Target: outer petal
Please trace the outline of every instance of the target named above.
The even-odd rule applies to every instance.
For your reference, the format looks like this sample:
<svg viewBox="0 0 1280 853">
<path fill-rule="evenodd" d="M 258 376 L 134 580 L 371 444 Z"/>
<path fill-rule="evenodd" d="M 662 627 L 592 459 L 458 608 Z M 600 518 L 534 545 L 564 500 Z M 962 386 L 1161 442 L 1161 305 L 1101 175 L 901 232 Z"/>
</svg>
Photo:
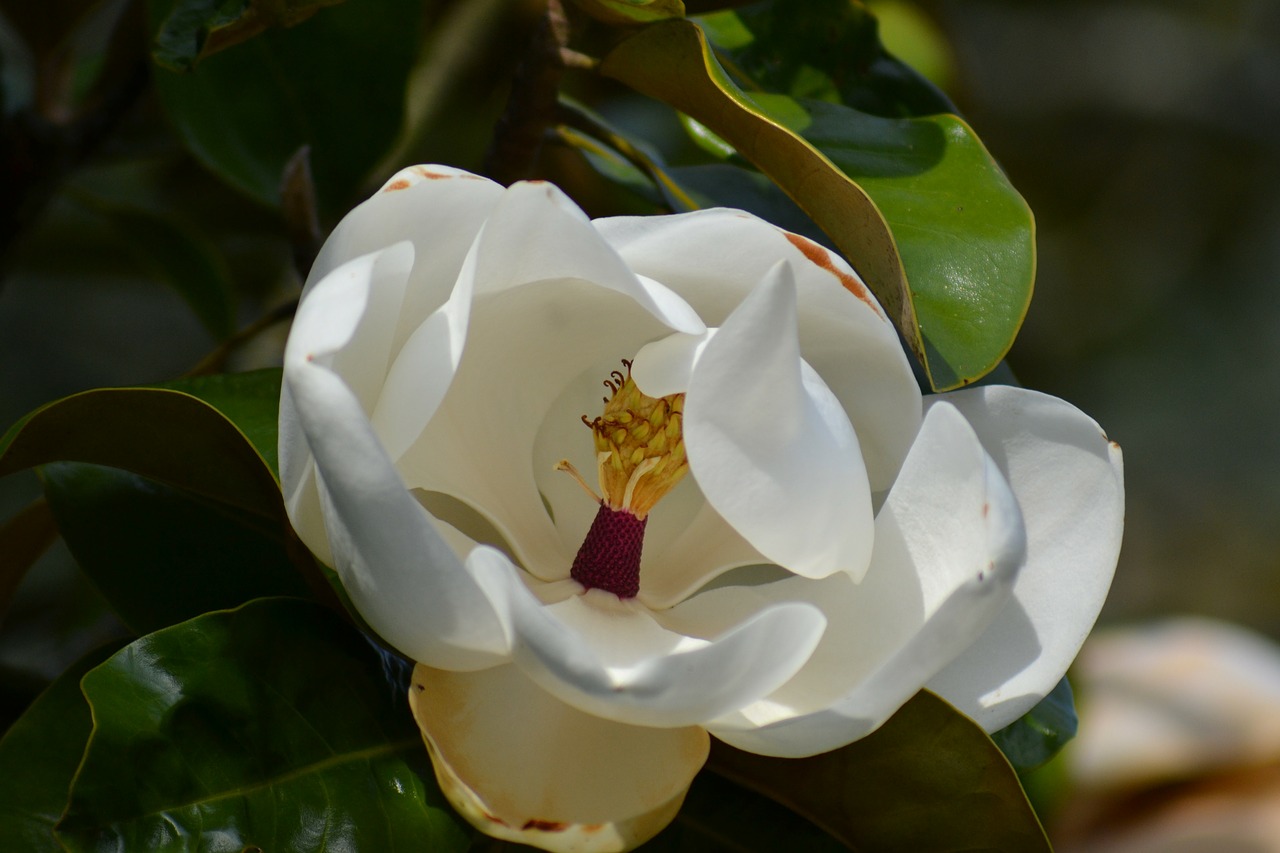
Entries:
<svg viewBox="0 0 1280 853">
<path fill-rule="evenodd" d="M 755 589 L 770 598 L 809 601 L 824 609 L 830 628 L 807 666 L 789 683 L 768 698 L 713 722 L 708 730 L 731 744 L 757 753 L 793 757 L 815 754 L 838 747 L 872 732 L 983 631 L 1007 601 L 1024 553 L 1025 541 L 1017 505 L 1005 481 L 957 410 L 939 405 L 929 412 L 900 476 L 876 520 L 875 550 L 871 569 L 861 584 L 842 573 L 816 582 L 795 578 Z"/>
<path fill-rule="evenodd" d="M 951 403 L 964 414 L 1009 482 L 1022 509 L 1027 531 L 1027 563 L 1014 588 L 1014 599 L 978 642 L 927 685 L 992 732 L 1016 720 L 1049 692 L 1065 672 L 1094 624 L 1112 580 L 1121 542 L 1124 498 L 1121 453 L 1094 421 L 1071 405 L 1051 396 L 1019 388 L 989 386 L 948 393 L 927 401 L 931 407 Z"/>
<path fill-rule="evenodd" d="M 451 167 L 435 165 L 420 165 L 401 170 L 384 185 L 381 191 L 353 209 L 331 233 L 312 266 L 304 295 L 331 271 L 349 260 L 406 240 L 414 244 L 417 261 L 408 280 L 394 335 L 385 335 L 385 345 L 395 353 L 424 319 L 448 298 L 475 237 L 505 190 L 490 180 Z"/>
<path fill-rule="evenodd" d="M 711 337 L 693 368 L 684 408 L 684 435 L 691 472 L 713 508 L 766 558 L 798 574 L 818 578 L 843 569 L 861 577 L 868 563 L 872 542 L 870 491 L 856 435 L 837 399 L 813 370 L 802 364 L 797 337 L 795 283 L 788 266 L 780 261 Z"/>
<path fill-rule="evenodd" d="M 806 662 L 826 626 L 816 606 L 787 602 L 766 606 L 714 637 L 691 636 L 664 629 L 642 606 L 599 591 L 572 597 L 547 607 L 521 582 L 516 570 L 499 551 L 481 547 L 471 553 L 467 564 L 485 589 L 508 628 L 514 664 L 547 691 L 587 713 L 636 725 L 675 727 L 696 724 L 760 698 L 788 680 Z"/>
<path fill-rule="evenodd" d="M 762 275 L 779 260 L 788 260 L 796 276 L 801 353 L 840 401 L 857 432 L 872 489 L 881 493 L 889 488 L 920 424 L 920 392 L 896 332 L 855 274 L 842 259 L 814 243 L 741 211 L 715 209 L 664 217 L 624 217 L 596 220 L 594 225 L 637 273 L 660 281 L 677 291 L 708 325 L 717 326 L 738 306 Z"/>
<path fill-rule="evenodd" d="M 541 181 L 520 182 L 509 188 L 485 224 L 468 259 L 468 268 L 476 279 L 475 290 L 478 295 L 493 293 L 531 282 L 554 279 L 580 279 L 626 295 L 673 330 L 697 334 L 706 327 L 684 300 L 660 284 L 638 278 L 607 242 L 595 231 L 586 215 L 555 186 Z"/>
<path fill-rule="evenodd" d="M 431 755 L 442 790 L 462 815 L 488 835 L 564 853 L 629 850 L 658 833 L 675 816 L 694 777 L 705 761 L 710 743 L 705 731 L 696 727 L 657 729 L 620 724 L 578 711 L 552 697 L 511 666 L 463 674 L 416 667 L 409 701 Z"/>
<path fill-rule="evenodd" d="M 381 276 L 404 276 L 412 249 L 404 245 L 350 262 L 319 283 L 300 307 L 285 356 L 285 380 L 298 425 L 317 466 L 321 508 L 336 568 L 359 611 L 384 638 L 414 659 L 462 669 L 490 665 L 503 659 L 506 651 L 504 632 L 484 595 L 464 570 L 455 554 L 434 530 L 428 516 L 406 490 L 367 419 L 359 400 L 330 364 L 358 322 L 362 304 Z"/>
</svg>

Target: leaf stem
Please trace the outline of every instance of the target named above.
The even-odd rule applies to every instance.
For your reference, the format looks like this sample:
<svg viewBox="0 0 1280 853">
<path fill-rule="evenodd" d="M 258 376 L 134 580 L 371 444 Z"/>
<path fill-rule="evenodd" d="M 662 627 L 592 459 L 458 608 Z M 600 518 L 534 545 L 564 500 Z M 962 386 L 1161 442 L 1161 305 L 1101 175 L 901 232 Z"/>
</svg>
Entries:
<svg viewBox="0 0 1280 853">
<path fill-rule="evenodd" d="M 231 354 L 240 347 L 275 324 L 291 318 L 296 311 L 300 297 L 277 306 L 221 343 L 195 365 L 183 374 L 184 377 L 191 377 L 209 375 L 221 372 Z"/>
</svg>

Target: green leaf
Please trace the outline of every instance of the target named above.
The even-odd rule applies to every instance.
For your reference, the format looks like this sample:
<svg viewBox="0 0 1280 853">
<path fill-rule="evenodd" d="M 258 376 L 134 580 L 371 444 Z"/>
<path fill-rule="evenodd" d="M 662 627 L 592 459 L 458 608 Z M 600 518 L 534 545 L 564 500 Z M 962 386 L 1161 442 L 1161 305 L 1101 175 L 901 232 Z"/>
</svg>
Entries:
<svg viewBox="0 0 1280 853">
<path fill-rule="evenodd" d="M 121 643 L 114 643 L 90 653 L 62 673 L 33 703 L 0 740 L 0 850 L 34 853 L 64 853 L 53 831 L 67 804 L 71 783 L 82 757 L 92 726 L 90 710 L 80 691 L 80 681 L 83 675 L 118 649 Z"/>
<path fill-rule="evenodd" d="M 0 475 L 55 461 L 77 461 L 120 468 L 281 523 L 285 517 L 278 484 L 255 444 L 274 458 L 274 424 L 278 393 L 279 371 L 266 371 L 242 375 L 171 383 L 171 388 L 135 388 L 101 389 L 79 393 L 39 408 L 19 421 L 0 440 Z M 177 387 L 189 387 L 197 394 L 207 394 L 222 405 L 257 438 L 255 443 L 218 409 Z M 268 418 L 271 424 L 269 439 L 266 433 Z"/>
<path fill-rule="evenodd" d="M 712 773 L 702 772 L 695 780 L 680 811 L 670 827 L 639 849 L 640 853 L 775 853 L 779 851 L 794 850 L 809 853 L 839 853 L 847 848 L 813 824 L 775 802 Z"/>
<path fill-rule="evenodd" d="M 154 81 L 164 109 L 193 155 L 220 177 L 268 206 L 279 206 L 282 177 L 288 160 L 304 145 L 309 145 L 314 179 L 322 212 L 327 218 L 345 212 L 371 169 L 394 141 L 403 117 L 406 81 L 417 49 L 423 5 L 419 0 L 348 0 L 290 29 L 272 29 L 256 38 L 204 60 L 186 75 L 157 68 Z M 175 6 L 174 0 L 151 0 L 151 25 L 158 30 Z"/>
<path fill-rule="evenodd" d="M 732 62 L 733 69 L 765 90 L 798 98 L 819 98 L 881 116 L 902 117 L 957 112 L 949 98 L 924 77 L 889 54 L 880 42 L 878 22 L 862 3 L 849 0 L 807 0 L 804 14 L 796 14 L 794 5 L 784 0 L 768 0 L 734 11 L 719 12 L 697 18 L 712 44 Z"/>
<path fill-rule="evenodd" d="M 185 72 L 191 70 L 202 57 L 247 40 L 273 26 L 293 26 L 307 19 L 321 8 L 339 3 L 344 0 L 177 0 L 156 36 L 152 56 L 159 65 L 174 71 Z"/>
<path fill-rule="evenodd" d="M 152 50 L 152 56 L 156 63 L 171 70 L 185 72 L 194 67 L 213 33 L 229 27 L 244 16 L 248 10 L 251 0 L 176 0 L 156 35 Z"/>
<path fill-rule="evenodd" d="M 444 803 L 402 689 L 384 678 L 380 656 L 363 636 L 325 608 L 296 600 L 268 598 L 232 611 L 212 613 L 137 640 L 86 676 L 82 686 L 96 721 L 57 836 L 72 851 L 133 850 L 289 850 L 464 851 L 470 834 Z"/>
<path fill-rule="evenodd" d="M 1025 773 L 1040 767 L 1054 757 L 1076 734 L 1078 722 L 1070 685 L 1065 675 L 1053 690 L 1031 710 L 1008 726 L 992 734 L 992 738 L 1019 773 Z"/>
<path fill-rule="evenodd" d="M 985 850 L 1030 853 L 1052 849 L 1015 773 L 996 746 L 979 727 L 936 696 L 922 691 L 873 734 L 842 749 L 805 759 L 777 759 L 750 754 L 714 742 L 709 768 L 798 812 L 855 850 L 912 853 L 924 850 L 939 853 Z"/>
<path fill-rule="evenodd" d="M 132 205 L 115 203 L 81 193 L 75 198 L 102 217 L 121 242 L 128 247 L 141 262 L 152 269 L 156 276 L 180 295 L 215 339 L 225 339 L 233 332 L 235 324 L 233 290 L 229 272 L 214 246 L 163 214 Z"/>
<path fill-rule="evenodd" d="M 745 93 L 727 76 L 700 30 L 689 21 L 670 21 L 649 27 L 621 43 L 603 61 L 600 71 L 687 114 L 734 147 L 791 197 L 851 262 L 878 297 L 925 368 L 934 389 L 943 390 L 972 382 L 996 365 L 1011 345 L 1029 301 L 1034 271 L 1033 224 L 1029 210 L 969 128 L 953 115 L 914 119 L 886 119 L 821 101 L 798 101 L 773 93 Z"/>
<path fill-rule="evenodd" d="M 40 469 L 46 496 L 62 536 L 77 562 L 124 623 L 136 634 L 146 634 L 213 610 L 228 608 L 265 596 L 307 596 L 308 587 L 291 560 L 290 543 L 283 528 L 249 512 L 200 497 L 119 469 L 64 461 L 47 465 Z"/>
<path fill-rule="evenodd" d="M 576 5 L 589 15 L 608 24 L 619 25 L 630 25 L 645 24 L 664 19 L 684 17 L 685 13 L 684 3 L 680 0 L 575 0 Z"/>
<path fill-rule="evenodd" d="M 249 442 L 278 481 L 278 424 L 282 377 L 281 368 L 268 368 L 239 374 L 220 374 L 185 378 L 157 384 L 157 388 L 179 391 L 197 398 L 215 409 L 226 419 L 232 423 Z"/>
</svg>

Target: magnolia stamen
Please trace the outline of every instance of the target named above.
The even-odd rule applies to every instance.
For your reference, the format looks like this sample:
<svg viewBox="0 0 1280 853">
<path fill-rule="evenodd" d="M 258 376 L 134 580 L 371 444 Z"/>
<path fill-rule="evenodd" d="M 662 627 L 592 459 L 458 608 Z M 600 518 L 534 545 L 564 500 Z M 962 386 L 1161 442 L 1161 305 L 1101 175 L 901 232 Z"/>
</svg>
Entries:
<svg viewBox="0 0 1280 853">
<path fill-rule="evenodd" d="M 601 498 L 596 495 L 566 459 L 557 464 L 557 470 L 568 471 L 601 506 L 571 567 L 571 577 L 588 589 L 602 589 L 623 598 L 634 597 L 639 591 L 639 566 L 647 517 L 657 502 L 679 483 L 688 470 L 682 432 L 684 393 L 652 398 L 640 391 L 630 374 L 632 361 L 623 359 L 626 373 L 615 369 L 603 383 L 611 391 L 602 414 L 592 419 L 584 414 L 580 419 L 593 433 Z"/>
<path fill-rule="evenodd" d="M 656 468 L 662 461 L 662 457 L 648 457 L 638 464 L 628 481 L 623 496 L 622 509 L 630 511 L 632 507 L 632 500 L 636 486 L 640 478 Z M 641 518 L 646 517 L 636 513 L 637 517 Z"/>
<path fill-rule="evenodd" d="M 568 459 L 562 459 L 554 465 L 554 470 L 560 471 L 569 474 L 578 485 L 591 496 L 596 503 L 603 504 L 603 500 L 587 483 L 575 466 Z"/>
</svg>

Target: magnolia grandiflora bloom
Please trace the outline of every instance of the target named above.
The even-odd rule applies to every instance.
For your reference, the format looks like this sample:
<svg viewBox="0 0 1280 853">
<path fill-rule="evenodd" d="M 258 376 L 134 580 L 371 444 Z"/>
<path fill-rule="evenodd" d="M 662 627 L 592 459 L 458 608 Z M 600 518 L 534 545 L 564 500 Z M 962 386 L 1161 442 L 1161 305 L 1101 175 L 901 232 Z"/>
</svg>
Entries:
<svg viewBox="0 0 1280 853">
<path fill-rule="evenodd" d="M 1123 499 L 1119 452 L 1090 418 L 1058 399 L 1016 388 L 986 387 L 922 398 L 892 325 L 849 266 L 825 249 L 741 211 L 716 209 L 675 216 L 590 220 L 555 187 L 538 181 L 504 187 L 463 172 L 435 165 L 404 170 L 345 218 L 326 243 L 311 272 L 286 350 L 280 441 L 282 483 L 291 520 L 314 554 L 335 567 L 361 616 L 389 643 L 417 662 L 410 698 L 442 788 L 459 811 L 484 832 L 556 850 L 618 850 L 639 844 L 670 821 L 707 754 L 710 735 L 754 753 L 797 758 L 837 748 L 873 731 L 923 686 L 937 692 L 989 730 L 1001 728 L 1035 705 L 1060 679 L 1096 617 L 1110 582 L 1119 546 Z"/>
</svg>

